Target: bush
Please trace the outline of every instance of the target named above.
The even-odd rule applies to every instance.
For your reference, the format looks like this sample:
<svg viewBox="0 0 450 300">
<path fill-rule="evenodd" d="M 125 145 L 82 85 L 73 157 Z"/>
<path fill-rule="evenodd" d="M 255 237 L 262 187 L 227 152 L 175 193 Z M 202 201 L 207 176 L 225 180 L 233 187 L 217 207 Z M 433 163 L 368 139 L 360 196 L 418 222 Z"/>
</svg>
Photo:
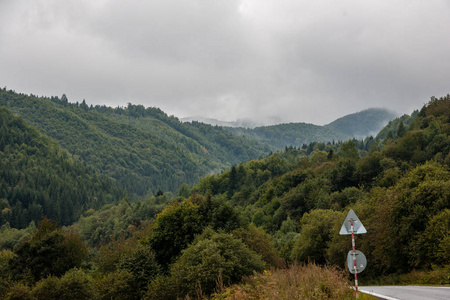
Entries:
<svg viewBox="0 0 450 300">
<path fill-rule="evenodd" d="M 133 275 L 127 271 L 122 270 L 110 273 L 103 277 L 98 279 L 94 283 L 95 289 L 98 296 L 98 299 L 102 300 L 117 299 L 140 299 L 139 291 L 137 291 L 135 285 Z"/>
<path fill-rule="evenodd" d="M 79 269 L 71 269 L 61 277 L 61 299 L 65 299 L 67 300 L 71 299 L 75 300 L 84 299 L 90 299 L 94 297 L 94 292 L 91 281 L 90 277 L 81 270 Z"/>
<path fill-rule="evenodd" d="M 312 261 L 321 264 L 326 263 L 326 255 L 327 249 L 332 237 L 332 230 L 335 224 L 342 222 L 345 218 L 343 213 L 330 210 L 317 209 L 312 211 L 309 213 L 305 213 L 300 222 L 301 224 L 301 230 L 295 242 L 291 255 L 293 261 L 305 262 Z"/>
<path fill-rule="evenodd" d="M 9 290 L 6 295 L 5 300 L 32 300 L 33 298 L 32 294 L 29 288 L 21 283 L 16 283 L 9 288 Z"/>
<path fill-rule="evenodd" d="M 262 271 L 265 266 L 261 256 L 252 251 L 239 239 L 230 234 L 222 233 L 217 233 L 208 227 L 203 234 L 192 244 L 184 250 L 181 256 L 174 264 L 171 269 L 171 274 L 174 285 L 179 292 L 178 296 L 183 296 L 187 294 L 193 295 L 200 288 L 204 293 L 209 294 L 213 292 L 219 280 L 226 284 L 231 284 L 240 281 L 242 277 L 250 275 L 255 271 Z"/>
</svg>

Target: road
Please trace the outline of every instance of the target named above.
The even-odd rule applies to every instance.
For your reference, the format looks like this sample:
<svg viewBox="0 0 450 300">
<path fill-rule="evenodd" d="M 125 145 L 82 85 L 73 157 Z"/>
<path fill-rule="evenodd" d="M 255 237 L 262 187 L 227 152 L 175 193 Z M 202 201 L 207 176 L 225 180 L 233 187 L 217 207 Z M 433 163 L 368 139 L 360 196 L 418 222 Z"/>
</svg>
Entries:
<svg viewBox="0 0 450 300">
<path fill-rule="evenodd" d="M 424 300 L 428 299 L 433 300 L 450 300 L 450 287 L 442 287 L 420 286 L 363 286 L 358 288 L 360 291 L 377 297 L 381 299 L 392 300 Z"/>
</svg>

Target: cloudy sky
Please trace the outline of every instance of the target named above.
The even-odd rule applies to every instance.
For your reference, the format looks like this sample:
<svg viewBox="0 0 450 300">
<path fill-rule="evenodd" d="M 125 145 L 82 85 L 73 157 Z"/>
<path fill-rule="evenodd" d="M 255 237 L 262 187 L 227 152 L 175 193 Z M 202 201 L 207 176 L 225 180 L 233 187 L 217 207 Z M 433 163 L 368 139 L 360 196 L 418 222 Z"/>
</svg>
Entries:
<svg viewBox="0 0 450 300">
<path fill-rule="evenodd" d="M 302 122 L 326 124 L 341 116 L 371 107 L 387 107 L 399 113 L 410 113 L 428 101 L 431 96 L 443 96 L 450 92 L 450 1 L 446 0 L 366 0 L 93 0 L 0 0 L 0 86 L 20 92 L 49 96 L 66 94 L 71 102 L 86 100 L 88 104 L 105 104 L 109 106 L 125 106 L 128 102 L 161 108 L 170 115 L 184 117 L 197 115 L 224 120 L 251 119 L 262 123 L 285 122 Z"/>
</svg>

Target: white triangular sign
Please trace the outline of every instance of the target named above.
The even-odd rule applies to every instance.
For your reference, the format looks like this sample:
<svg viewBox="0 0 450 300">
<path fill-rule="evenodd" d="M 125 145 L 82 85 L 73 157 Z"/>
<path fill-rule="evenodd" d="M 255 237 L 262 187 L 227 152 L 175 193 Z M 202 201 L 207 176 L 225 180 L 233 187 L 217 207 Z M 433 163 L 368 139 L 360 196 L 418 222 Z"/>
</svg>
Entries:
<svg viewBox="0 0 450 300">
<path fill-rule="evenodd" d="M 353 222 L 353 233 L 356 234 L 362 234 L 367 232 L 367 231 L 361 222 L 352 209 L 351 208 L 340 230 L 339 234 L 342 235 L 348 235 L 352 233 L 351 230 L 351 219 Z"/>
</svg>

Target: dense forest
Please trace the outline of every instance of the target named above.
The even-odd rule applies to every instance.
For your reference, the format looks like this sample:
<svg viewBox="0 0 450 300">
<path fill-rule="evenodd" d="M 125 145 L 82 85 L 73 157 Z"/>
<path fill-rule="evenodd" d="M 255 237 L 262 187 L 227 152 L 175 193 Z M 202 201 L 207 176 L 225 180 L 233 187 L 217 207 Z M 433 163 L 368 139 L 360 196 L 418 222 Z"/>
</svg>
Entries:
<svg viewBox="0 0 450 300">
<path fill-rule="evenodd" d="M 95 172 L 112 178 L 121 189 L 125 190 L 130 197 L 141 197 L 154 194 L 159 190 L 168 191 L 175 191 L 184 183 L 193 184 L 201 177 L 224 169 L 235 164 L 267 154 L 274 148 L 230 134 L 221 128 L 198 123 L 183 123 L 174 117 L 169 117 L 158 108 L 145 108 L 141 105 L 129 105 L 124 108 L 120 107 L 114 108 L 103 106 L 89 106 L 84 102 L 70 103 L 65 95 L 51 98 L 20 94 L 0 88 L 0 105 L 7 107 L 14 113 L 20 115 L 29 124 L 36 127 L 40 132 L 53 139 L 73 156 L 83 162 L 87 167 Z"/>
<path fill-rule="evenodd" d="M 92 204 L 72 226 L 63 227 L 53 220 L 46 218 L 23 229 L 11 228 L 8 222 L 1 227 L 0 251 L 0 297 L 8 299 L 184 299 L 232 299 L 245 293 L 269 293 L 263 288 L 277 289 L 276 278 L 300 273 L 304 275 L 321 272 L 325 278 L 314 283 L 312 289 L 306 289 L 307 283 L 298 285 L 305 297 L 351 299 L 352 295 L 346 287 L 344 275 L 346 257 L 351 245 L 349 238 L 338 234 L 349 208 L 353 209 L 367 229 L 367 234 L 357 236 L 357 247 L 367 256 L 368 266 L 359 281 L 388 281 L 395 283 L 449 284 L 450 258 L 450 95 L 438 99 L 434 98 L 420 110 L 392 121 L 375 137 L 331 142 L 309 142 L 299 147 L 285 145 L 284 150 L 233 165 L 222 173 L 203 177 L 194 184 L 184 183 L 173 193 L 159 192 L 137 200 L 131 200 L 125 196 L 116 203 L 99 207 Z M 18 131 L 13 125 L 2 126 L 3 133 L 7 127 L 12 134 Z M 23 120 L 3 111 L 10 119 L 23 124 Z M 132 118 L 116 114 L 114 119 L 120 125 L 120 118 Z M 91 112 L 106 115 L 115 112 L 98 112 L 93 107 Z M 68 156 L 76 167 L 79 160 Z M 137 122 L 144 132 L 146 124 Z"/>
<path fill-rule="evenodd" d="M 367 137 L 367 136 L 376 135 L 386 124 L 397 116 L 395 113 L 390 111 L 386 109 L 376 108 L 370 108 L 372 109 L 367 109 L 360 112 L 347 115 L 336 120 L 324 126 L 339 132 L 344 133 L 351 136 L 359 139 Z"/>
<path fill-rule="evenodd" d="M 388 122 L 397 116 L 388 110 L 384 109 L 376 109 L 372 108 L 356 113 L 347 115 L 336 120 L 329 124 L 322 126 L 304 123 L 296 123 L 282 124 L 252 128 L 238 128 L 226 127 L 228 131 L 237 135 L 244 136 L 260 142 L 266 143 L 279 150 L 287 146 L 301 147 L 301 146 L 315 142 L 319 142 L 326 143 L 334 141 L 343 141 L 354 138 L 363 139 L 367 137 L 376 135 Z"/>
<path fill-rule="evenodd" d="M 90 208 L 97 209 L 108 203 L 115 203 L 123 197 L 124 193 L 116 187 L 113 181 L 104 176 L 99 176 L 90 170 L 51 140 L 40 133 L 34 128 L 28 126 L 22 118 L 15 116 L 4 107 L 0 107 L 0 226 L 7 223 L 13 228 L 25 228 L 32 221 L 38 222 L 43 215 L 56 220 L 62 225 L 68 225 L 79 219 L 82 212 Z"/>
</svg>

